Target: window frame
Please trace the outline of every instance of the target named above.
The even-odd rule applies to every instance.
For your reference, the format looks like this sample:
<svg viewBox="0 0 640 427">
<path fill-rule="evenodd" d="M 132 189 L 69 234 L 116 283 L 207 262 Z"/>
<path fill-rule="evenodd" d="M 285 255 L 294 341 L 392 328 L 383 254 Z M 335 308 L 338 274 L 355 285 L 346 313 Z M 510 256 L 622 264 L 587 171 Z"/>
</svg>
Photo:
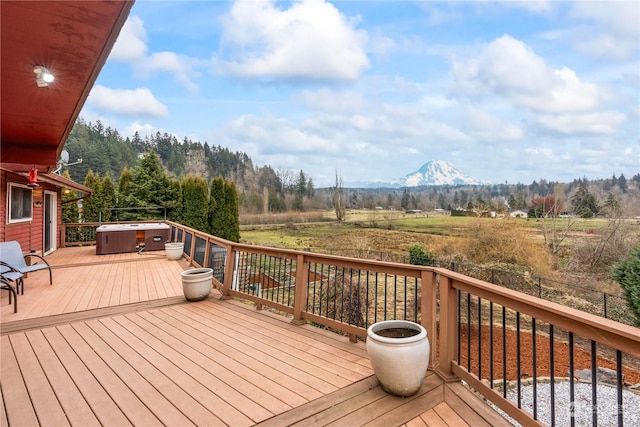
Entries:
<svg viewBox="0 0 640 427">
<path fill-rule="evenodd" d="M 27 186 L 17 183 L 11 182 L 7 184 L 9 185 L 7 201 L 7 223 L 9 224 L 29 222 L 33 220 L 33 194 L 32 189 Z M 20 218 L 13 218 L 13 202 L 14 194 L 18 194 L 13 190 L 19 187 L 21 194 L 24 195 L 28 190 L 29 194 L 29 209 L 28 216 L 24 216 Z M 23 209 L 26 205 L 25 201 L 22 201 L 22 207 Z"/>
</svg>

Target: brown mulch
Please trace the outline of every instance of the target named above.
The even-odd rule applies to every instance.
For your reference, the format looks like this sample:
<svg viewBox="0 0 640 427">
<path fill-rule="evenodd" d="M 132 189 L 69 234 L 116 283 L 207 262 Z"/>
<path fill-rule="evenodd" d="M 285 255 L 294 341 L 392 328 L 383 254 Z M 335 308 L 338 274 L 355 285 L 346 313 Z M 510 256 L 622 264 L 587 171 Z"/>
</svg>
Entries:
<svg viewBox="0 0 640 427">
<path fill-rule="evenodd" d="M 561 332 L 555 331 L 553 345 L 554 355 L 554 377 L 569 377 L 569 346 Z M 536 331 L 536 357 L 535 361 L 536 371 L 536 377 L 550 377 L 550 341 L 548 335 L 543 331 Z M 520 378 L 528 378 L 533 376 L 533 341 L 531 332 L 520 330 Z M 507 329 L 506 336 L 507 351 L 506 364 L 507 380 L 517 380 L 517 335 L 515 330 Z M 502 327 L 493 325 L 493 379 L 503 379 Z M 591 369 L 591 352 L 589 343 L 576 339 L 574 343 L 574 372 L 580 370 Z M 482 344 L 481 348 L 482 378 L 489 379 L 491 364 L 490 331 L 489 326 L 482 326 Z M 637 359 L 623 354 L 623 368 L 624 382 L 628 384 L 640 384 L 640 364 Z M 596 346 L 596 366 L 616 370 L 615 351 L 600 345 Z M 470 372 L 478 375 L 478 340 L 477 325 L 471 325 L 471 357 Z M 460 365 L 468 369 L 467 356 L 467 329 L 463 326 L 461 333 Z"/>
</svg>

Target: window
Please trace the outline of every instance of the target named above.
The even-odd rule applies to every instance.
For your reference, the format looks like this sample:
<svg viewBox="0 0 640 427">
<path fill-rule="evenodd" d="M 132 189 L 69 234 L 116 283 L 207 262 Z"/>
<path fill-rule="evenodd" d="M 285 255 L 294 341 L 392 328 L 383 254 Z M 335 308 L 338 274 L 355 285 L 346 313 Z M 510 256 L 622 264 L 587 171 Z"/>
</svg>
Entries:
<svg viewBox="0 0 640 427">
<path fill-rule="evenodd" d="M 9 223 L 23 222 L 32 220 L 32 190 L 28 187 L 11 183 L 9 190 Z"/>
</svg>

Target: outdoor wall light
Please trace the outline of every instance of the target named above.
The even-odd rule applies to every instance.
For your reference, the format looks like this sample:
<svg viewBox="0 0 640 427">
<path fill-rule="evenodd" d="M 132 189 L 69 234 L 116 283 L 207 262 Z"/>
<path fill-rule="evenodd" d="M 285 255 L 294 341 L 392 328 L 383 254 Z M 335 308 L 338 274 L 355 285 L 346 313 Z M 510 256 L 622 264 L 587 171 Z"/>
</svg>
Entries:
<svg viewBox="0 0 640 427">
<path fill-rule="evenodd" d="M 36 76 L 36 82 L 38 87 L 46 87 L 54 81 L 54 77 L 46 67 L 37 65 L 32 69 Z"/>
</svg>

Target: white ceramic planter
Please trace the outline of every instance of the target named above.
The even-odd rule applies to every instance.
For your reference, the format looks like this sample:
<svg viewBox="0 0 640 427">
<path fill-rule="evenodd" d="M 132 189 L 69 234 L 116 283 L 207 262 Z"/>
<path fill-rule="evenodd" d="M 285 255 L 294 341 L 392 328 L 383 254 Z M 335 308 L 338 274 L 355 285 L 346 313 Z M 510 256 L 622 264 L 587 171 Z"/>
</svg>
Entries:
<svg viewBox="0 0 640 427">
<path fill-rule="evenodd" d="M 177 243 L 165 243 L 165 252 L 169 260 L 178 260 L 182 258 L 184 249 L 184 245 L 181 241 Z"/>
<path fill-rule="evenodd" d="M 398 396 L 409 396 L 415 394 L 420 388 L 424 380 L 428 366 L 430 349 L 426 329 L 417 323 L 401 320 L 389 320 L 375 323 L 368 328 L 366 346 L 369 358 L 375 373 L 382 388 L 389 393 Z M 409 337 L 393 338 L 382 336 L 383 330 L 391 328 L 405 328 L 413 330 L 418 334 Z"/>
<path fill-rule="evenodd" d="M 210 268 L 195 268 L 193 269 L 186 270 L 181 273 L 182 277 L 183 290 L 185 298 L 189 301 L 198 301 L 203 300 L 208 297 L 212 287 L 213 270 Z"/>
</svg>

